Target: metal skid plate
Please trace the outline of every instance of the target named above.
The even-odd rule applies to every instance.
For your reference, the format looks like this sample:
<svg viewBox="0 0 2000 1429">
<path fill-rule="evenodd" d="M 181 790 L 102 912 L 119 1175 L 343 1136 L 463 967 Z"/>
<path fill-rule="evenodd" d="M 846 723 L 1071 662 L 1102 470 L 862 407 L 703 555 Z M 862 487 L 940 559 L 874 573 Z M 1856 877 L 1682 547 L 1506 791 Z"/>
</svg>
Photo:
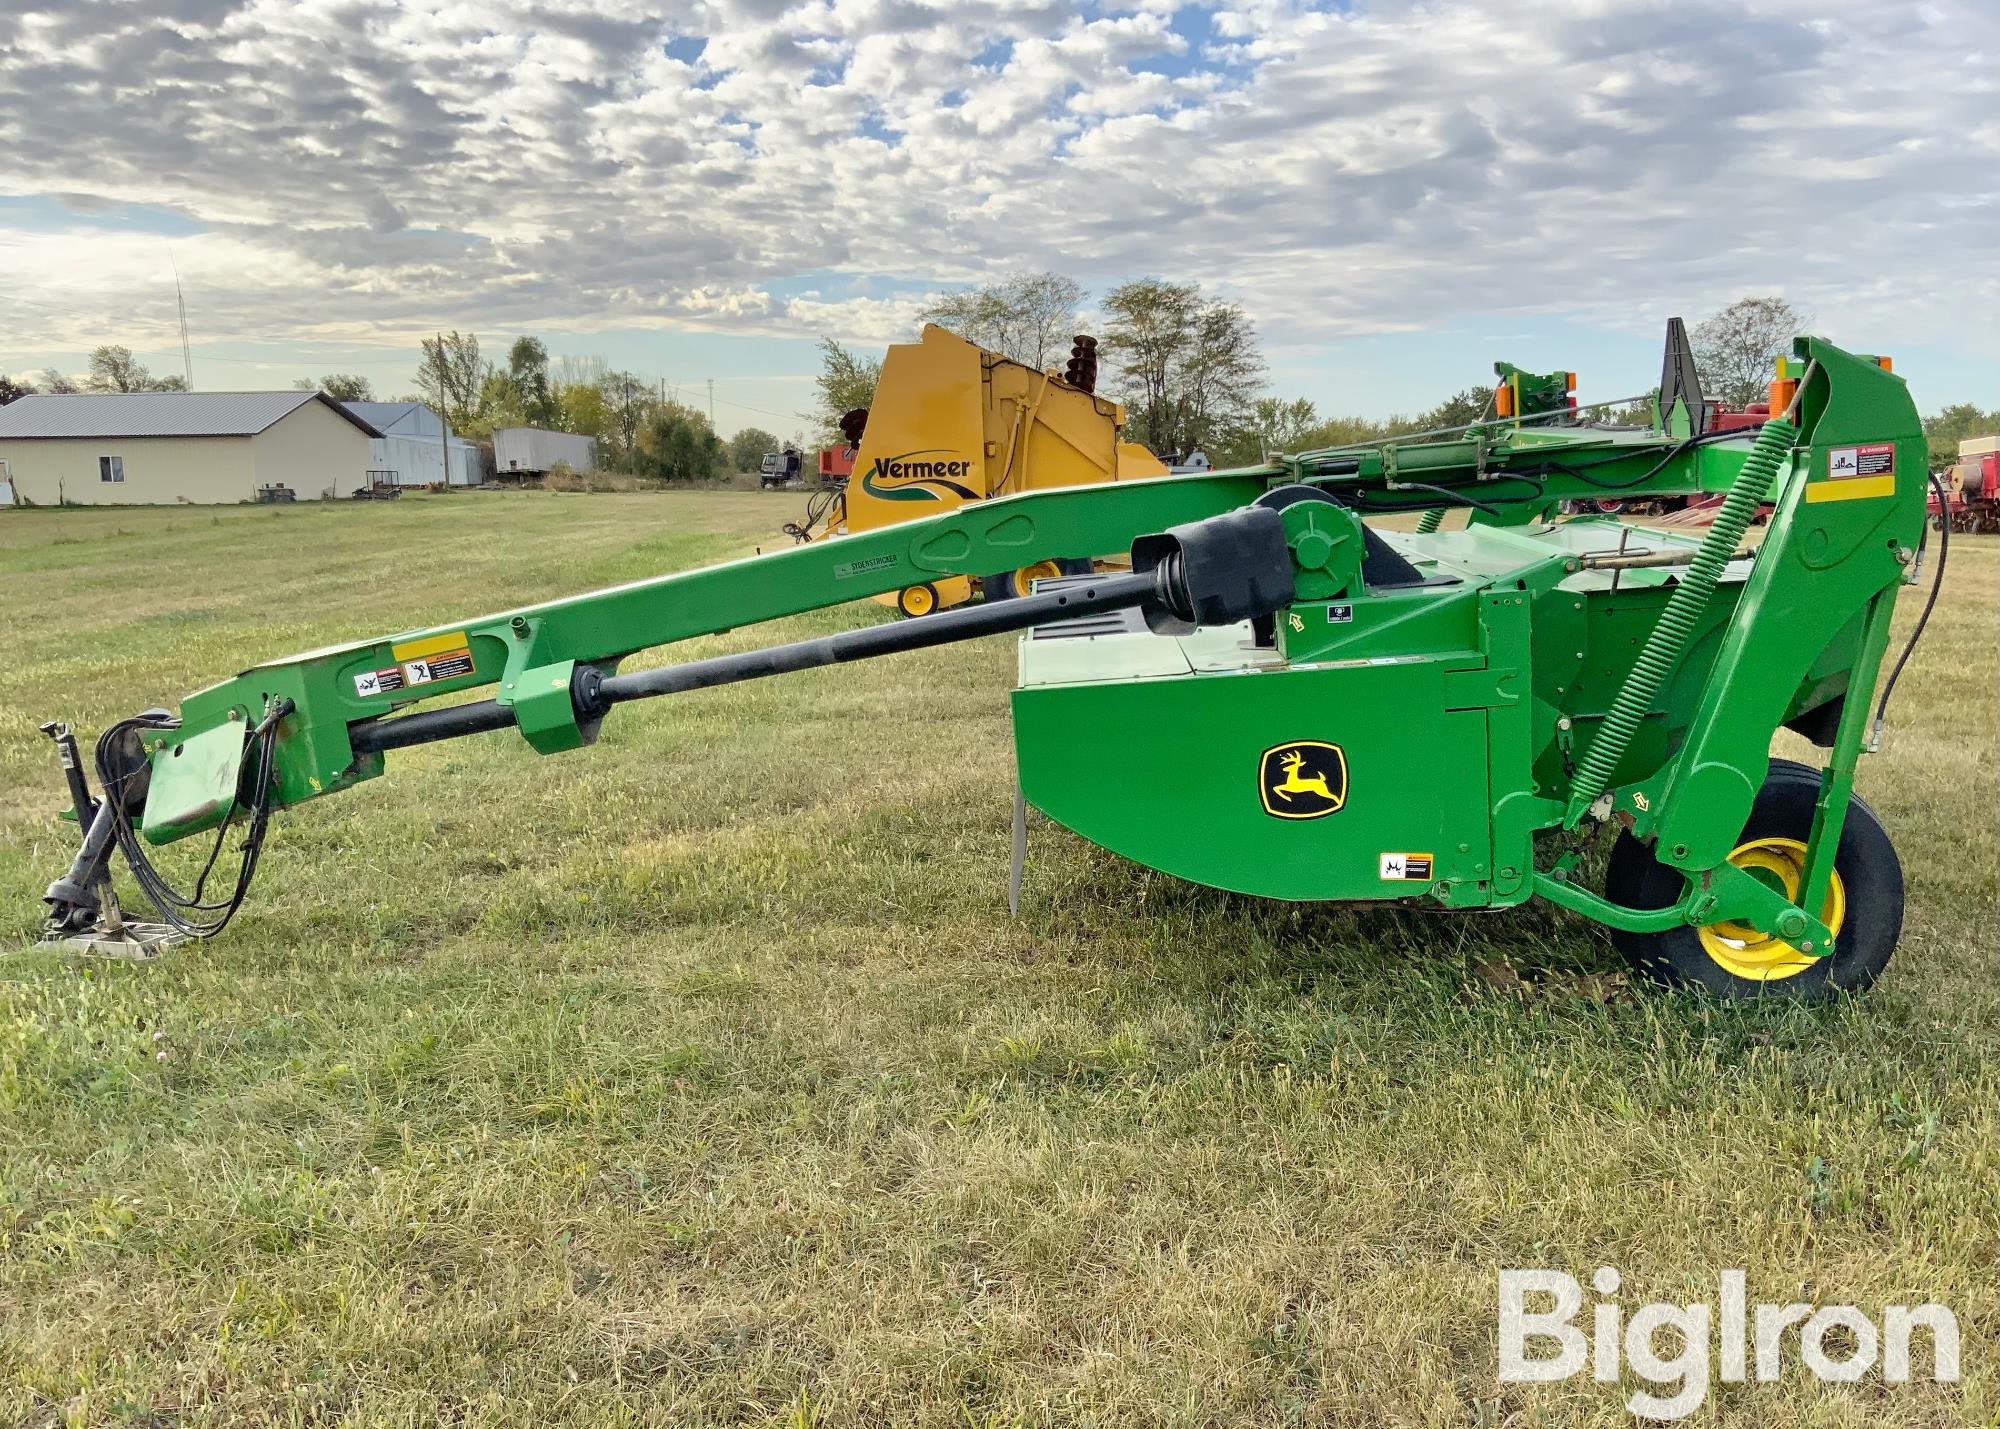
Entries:
<svg viewBox="0 0 2000 1429">
<path fill-rule="evenodd" d="M 223 823 L 236 802 L 246 737 L 245 725 L 230 720 L 208 730 L 182 738 L 170 734 L 152 751 L 150 784 L 144 809 L 143 830 L 150 843 L 165 843 Z"/>
<path fill-rule="evenodd" d="M 114 928 L 102 925 L 80 934 L 50 934 L 43 939 L 44 945 L 59 945 L 74 953 L 125 961 L 150 961 L 167 949 L 189 940 L 188 936 L 166 924 L 154 923 L 124 923 Z"/>
</svg>

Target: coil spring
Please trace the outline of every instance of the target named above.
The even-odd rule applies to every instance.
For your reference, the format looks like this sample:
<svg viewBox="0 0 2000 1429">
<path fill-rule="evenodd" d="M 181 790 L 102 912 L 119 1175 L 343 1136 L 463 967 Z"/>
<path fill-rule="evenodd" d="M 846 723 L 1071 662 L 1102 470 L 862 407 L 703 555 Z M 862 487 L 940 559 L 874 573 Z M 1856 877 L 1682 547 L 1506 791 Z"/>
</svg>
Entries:
<svg viewBox="0 0 2000 1429">
<path fill-rule="evenodd" d="M 1419 534 L 1429 534 L 1438 530 L 1441 524 L 1444 512 L 1441 508 L 1433 508 L 1423 513 L 1416 529 Z"/>
<path fill-rule="evenodd" d="M 1630 742 L 1653 704 L 1666 678 L 1678 664 L 1718 584 L 1719 578 L 1768 492 L 1800 429 L 1780 417 L 1765 423 L 1717 515 L 1661 615 L 1576 769 L 1565 824 L 1573 826 L 1607 787 Z"/>
</svg>

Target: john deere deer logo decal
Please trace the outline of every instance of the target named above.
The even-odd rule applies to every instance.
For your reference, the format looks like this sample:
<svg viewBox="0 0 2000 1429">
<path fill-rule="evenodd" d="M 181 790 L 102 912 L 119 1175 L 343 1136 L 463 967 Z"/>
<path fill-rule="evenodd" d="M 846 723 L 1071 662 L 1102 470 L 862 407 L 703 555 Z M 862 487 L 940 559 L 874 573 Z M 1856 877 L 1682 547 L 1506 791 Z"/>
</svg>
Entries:
<svg viewBox="0 0 2000 1429">
<path fill-rule="evenodd" d="M 1260 764 L 1260 794 L 1263 810 L 1274 817 L 1301 820 L 1319 818 L 1337 811 L 1344 805 L 1348 777 L 1344 754 L 1338 745 L 1320 741 L 1294 741 L 1265 750 Z"/>
</svg>

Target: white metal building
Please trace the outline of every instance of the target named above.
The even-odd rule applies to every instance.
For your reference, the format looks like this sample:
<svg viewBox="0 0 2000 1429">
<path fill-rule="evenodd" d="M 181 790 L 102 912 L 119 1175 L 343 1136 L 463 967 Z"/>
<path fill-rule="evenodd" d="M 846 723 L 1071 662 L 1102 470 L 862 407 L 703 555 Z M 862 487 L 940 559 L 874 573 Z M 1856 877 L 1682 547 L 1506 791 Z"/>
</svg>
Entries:
<svg viewBox="0 0 2000 1429">
<path fill-rule="evenodd" d="M 543 475 L 561 465 L 579 473 L 594 470 L 596 438 L 529 427 L 495 429 L 494 436 L 495 474 L 503 479 Z"/>
<path fill-rule="evenodd" d="M 51 506 L 63 504 L 215 504 L 254 501 L 261 487 L 286 487 L 299 499 L 348 496 L 368 483 L 369 443 L 381 433 L 319 392 L 293 390 L 280 392 L 131 393 L 27 396 L 0 407 L 0 479 L 10 483 L 16 502 Z"/>
<path fill-rule="evenodd" d="M 442 481 L 452 486 L 472 486 L 481 483 L 485 471 L 477 445 L 454 434 L 446 435 L 442 416 L 422 402 L 349 402 L 341 404 L 351 413 L 383 433 L 371 442 L 371 468 L 377 485 L 423 486 Z M 449 471 L 444 468 L 448 449 Z"/>
</svg>

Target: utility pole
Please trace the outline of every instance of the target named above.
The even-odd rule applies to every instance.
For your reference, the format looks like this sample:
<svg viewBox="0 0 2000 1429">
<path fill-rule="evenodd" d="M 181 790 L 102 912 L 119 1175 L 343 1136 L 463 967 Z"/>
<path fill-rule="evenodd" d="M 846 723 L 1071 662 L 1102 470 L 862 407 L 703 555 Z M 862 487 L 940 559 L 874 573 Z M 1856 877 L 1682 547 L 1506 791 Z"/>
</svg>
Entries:
<svg viewBox="0 0 2000 1429">
<path fill-rule="evenodd" d="M 709 412 L 711 420 L 711 429 L 715 427 L 715 413 L 714 380 L 711 376 L 707 381 L 709 404 Z"/>
<path fill-rule="evenodd" d="M 441 477 L 445 487 L 449 488 L 449 421 L 445 404 L 446 367 L 441 331 L 437 335 L 436 355 L 438 364 L 439 410 L 441 433 Z"/>
</svg>

